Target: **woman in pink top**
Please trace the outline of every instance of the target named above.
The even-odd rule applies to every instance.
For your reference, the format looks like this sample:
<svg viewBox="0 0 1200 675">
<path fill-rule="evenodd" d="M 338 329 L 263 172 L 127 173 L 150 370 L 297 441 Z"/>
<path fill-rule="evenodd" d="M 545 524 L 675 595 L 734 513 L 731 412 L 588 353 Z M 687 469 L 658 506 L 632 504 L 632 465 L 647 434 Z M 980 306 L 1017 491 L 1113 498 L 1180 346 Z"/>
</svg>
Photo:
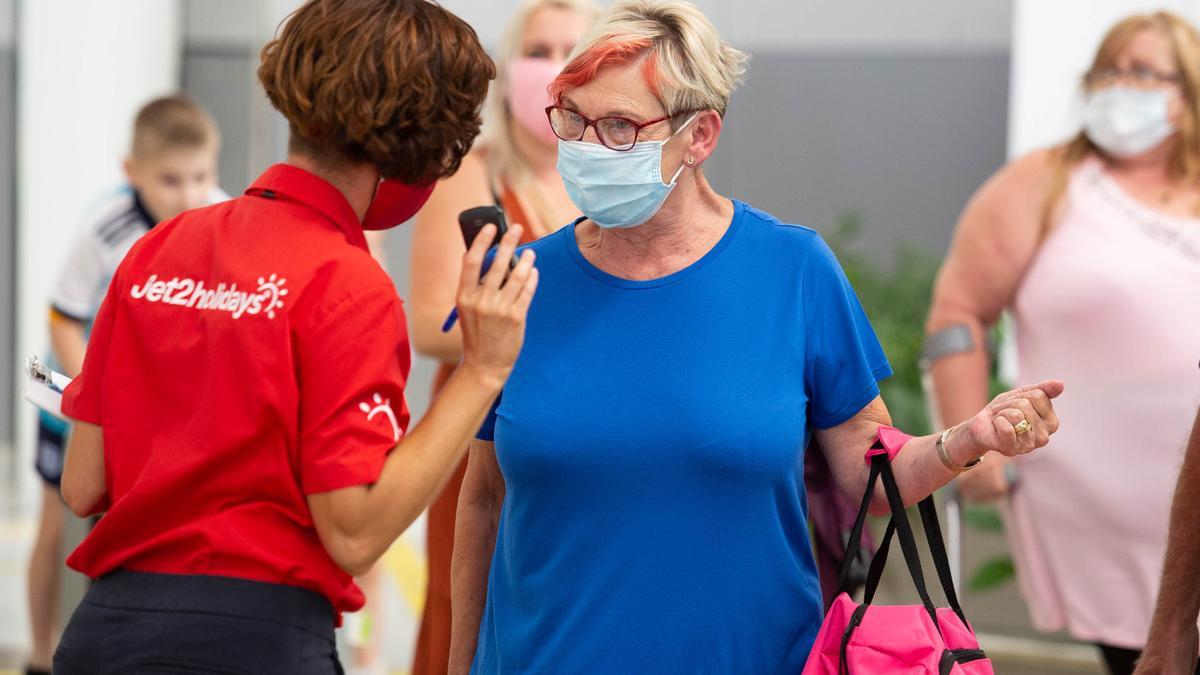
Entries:
<svg viewBox="0 0 1200 675">
<path fill-rule="evenodd" d="M 1083 131 L 1071 142 L 1014 160 L 983 185 L 965 209 L 937 282 L 929 325 L 935 360 L 932 371 L 940 413 L 947 424 L 968 418 L 987 399 L 988 365 L 984 336 L 1005 308 L 1015 317 L 1020 381 L 1036 382 L 1051 373 L 1069 383 L 1073 392 L 1057 405 L 1063 426 L 1046 452 L 1018 459 L 1008 468 L 1000 461 L 988 463 L 958 479 L 963 495 L 974 502 L 1007 498 L 1006 518 L 1020 584 L 1036 627 L 1045 631 L 1066 629 L 1073 637 L 1098 644 L 1112 673 L 1128 673 L 1146 640 L 1164 552 L 1171 496 L 1193 414 L 1200 402 L 1200 83 L 1200 34 L 1179 17 L 1163 12 L 1126 18 L 1108 32 L 1084 81 Z"/>
</svg>

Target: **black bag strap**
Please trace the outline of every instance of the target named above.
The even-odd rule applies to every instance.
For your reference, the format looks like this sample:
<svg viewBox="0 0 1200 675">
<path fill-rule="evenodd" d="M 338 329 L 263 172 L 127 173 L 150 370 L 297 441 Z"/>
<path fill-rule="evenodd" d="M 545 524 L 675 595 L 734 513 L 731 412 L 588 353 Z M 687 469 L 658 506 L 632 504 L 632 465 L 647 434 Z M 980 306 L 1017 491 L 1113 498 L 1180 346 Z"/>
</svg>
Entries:
<svg viewBox="0 0 1200 675">
<path fill-rule="evenodd" d="M 899 538 L 902 552 L 912 579 L 923 605 L 940 633 L 940 628 L 935 608 L 928 593 L 916 543 L 890 463 L 886 455 L 877 455 L 872 458 L 872 462 L 881 464 L 881 473 L 884 489 L 892 515 L 891 524 Z"/>
<path fill-rule="evenodd" d="M 969 630 L 973 630 L 965 615 L 958 598 L 941 529 L 939 518 L 934 498 L 932 494 L 919 502 L 919 509 L 934 565 L 947 601 L 951 608 Z"/>
<path fill-rule="evenodd" d="M 905 531 L 912 538 L 912 532 L 899 495 L 899 490 L 889 464 L 884 457 L 875 457 L 872 462 L 883 462 L 881 472 L 892 513 L 892 517 L 871 564 L 864 593 L 864 604 L 870 604 L 879 585 L 890 549 L 891 540 L 896 533 L 900 531 L 901 543 L 909 569 L 927 611 L 932 604 L 926 602 L 928 597 L 924 584 L 919 557 L 914 556 L 910 559 L 909 550 L 905 546 Z M 919 502 L 919 510 L 932 558 L 944 593 L 950 606 L 969 629 L 971 625 L 966 618 L 956 593 L 933 496 L 932 495 Z M 915 552 L 916 547 L 913 539 L 911 551 Z M 870 488 L 865 503 L 869 505 Z M 901 509 L 897 513 L 897 503 Z"/>
<path fill-rule="evenodd" d="M 872 560 L 864 590 L 864 604 L 868 605 L 873 603 L 875 593 L 881 580 L 888 556 L 892 539 L 895 532 L 895 524 L 894 519 L 889 519 L 889 523 L 875 554 Z"/>
<path fill-rule="evenodd" d="M 863 530 L 876 484 L 883 465 L 873 461 L 870 466 L 870 470 L 864 495 L 858 514 L 850 532 L 849 539 L 847 543 L 839 576 L 839 589 L 847 589 L 854 560 L 859 556 Z"/>
<path fill-rule="evenodd" d="M 834 592 L 834 597 L 843 593 L 852 595 L 864 585 L 869 567 L 873 558 L 873 553 L 869 546 L 860 546 L 856 557 L 850 561 L 851 569 L 845 581 L 840 581 Z M 840 548 L 844 551 L 849 537 L 843 535 Z"/>
<path fill-rule="evenodd" d="M 958 593 L 954 592 L 954 580 L 950 575 L 949 562 L 945 556 L 936 554 L 938 549 L 944 550 L 944 545 L 941 541 L 941 531 L 937 524 L 937 511 L 931 501 L 931 497 L 927 497 L 919 503 L 922 511 L 922 523 L 925 527 L 925 537 L 929 539 L 929 546 L 943 591 L 946 595 L 946 601 L 962 621 L 962 625 L 971 630 L 971 624 L 959 603 Z M 863 593 L 863 604 L 870 604 L 875 601 L 875 593 L 883 576 L 883 568 L 887 566 L 888 552 L 892 546 L 892 537 L 895 532 L 895 522 L 889 520 L 887 529 L 871 561 L 871 568 L 866 577 L 866 583 Z M 927 519 L 925 512 L 930 508 L 934 508 L 931 522 Z M 937 559 L 941 557 L 944 564 Z"/>
</svg>

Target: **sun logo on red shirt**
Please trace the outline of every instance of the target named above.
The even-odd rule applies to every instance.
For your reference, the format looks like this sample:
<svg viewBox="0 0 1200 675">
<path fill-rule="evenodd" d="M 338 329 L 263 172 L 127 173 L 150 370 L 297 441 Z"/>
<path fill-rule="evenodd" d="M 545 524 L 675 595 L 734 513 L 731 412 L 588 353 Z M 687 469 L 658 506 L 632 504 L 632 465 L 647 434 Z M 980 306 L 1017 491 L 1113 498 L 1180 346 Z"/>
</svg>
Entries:
<svg viewBox="0 0 1200 675">
<path fill-rule="evenodd" d="M 257 281 L 259 285 L 258 292 L 263 300 L 263 310 L 267 312 L 268 317 L 273 319 L 275 316 L 275 309 L 282 308 L 284 304 L 281 298 L 288 294 L 288 289 L 282 288 L 286 283 L 286 279 L 279 278 L 276 274 L 272 273 L 269 277 L 259 277 Z"/>
<path fill-rule="evenodd" d="M 381 394 L 377 392 L 371 397 L 375 404 L 374 408 L 367 402 L 361 402 L 358 409 L 367 414 L 367 420 L 370 421 L 378 414 L 383 413 L 390 423 L 392 428 L 394 442 L 398 441 L 400 437 L 400 429 L 394 413 L 391 408 L 391 404 L 390 399 L 383 398 Z"/>
</svg>

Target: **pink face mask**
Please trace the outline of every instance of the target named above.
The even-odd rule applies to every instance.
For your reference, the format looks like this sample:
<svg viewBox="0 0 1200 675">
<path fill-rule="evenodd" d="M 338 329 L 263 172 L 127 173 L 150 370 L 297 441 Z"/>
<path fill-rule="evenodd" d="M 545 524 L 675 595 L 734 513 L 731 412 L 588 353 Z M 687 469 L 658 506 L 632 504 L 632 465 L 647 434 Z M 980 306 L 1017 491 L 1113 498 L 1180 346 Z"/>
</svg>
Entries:
<svg viewBox="0 0 1200 675">
<path fill-rule="evenodd" d="M 557 144 L 557 138 L 550 127 L 545 108 L 553 103 L 547 90 L 549 86 L 562 69 L 564 63 L 547 59 L 526 57 L 511 61 L 508 65 L 507 102 L 514 118 L 519 124 L 536 138 L 549 145 Z"/>
</svg>

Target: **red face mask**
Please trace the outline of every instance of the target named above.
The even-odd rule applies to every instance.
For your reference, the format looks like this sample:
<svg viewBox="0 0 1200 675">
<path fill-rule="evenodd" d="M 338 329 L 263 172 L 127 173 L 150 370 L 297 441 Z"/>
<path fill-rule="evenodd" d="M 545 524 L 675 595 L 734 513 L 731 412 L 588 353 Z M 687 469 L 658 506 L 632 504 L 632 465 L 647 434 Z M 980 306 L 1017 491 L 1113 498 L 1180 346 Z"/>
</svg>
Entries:
<svg viewBox="0 0 1200 675">
<path fill-rule="evenodd" d="M 392 228 L 408 220 L 420 210 L 430 196 L 437 182 L 433 180 L 426 184 L 416 185 L 409 184 L 393 179 L 384 179 L 378 184 L 374 197 L 362 222 L 363 230 L 382 230 Z"/>
</svg>

